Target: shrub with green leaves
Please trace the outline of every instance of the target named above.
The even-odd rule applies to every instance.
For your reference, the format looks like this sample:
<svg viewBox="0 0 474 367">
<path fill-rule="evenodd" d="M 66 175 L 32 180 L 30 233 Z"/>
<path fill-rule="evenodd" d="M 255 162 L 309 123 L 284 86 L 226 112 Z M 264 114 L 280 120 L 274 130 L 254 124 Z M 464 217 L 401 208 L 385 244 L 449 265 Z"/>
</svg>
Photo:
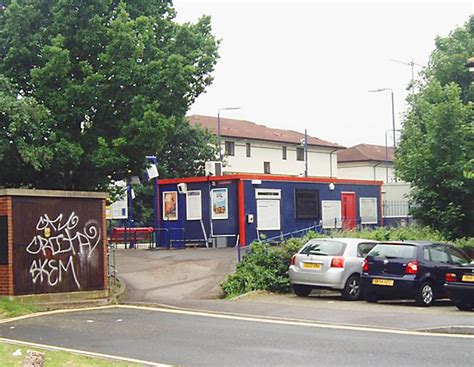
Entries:
<svg viewBox="0 0 474 367">
<path fill-rule="evenodd" d="M 256 290 L 263 290 L 273 292 L 290 292 L 290 286 L 288 272 L 290 259 L 309 239 L 317 237 L 346 237 L 370 239 L 380 241 L 423 240 L 427 240 L 452 243 L 468 252 L 472 257 L 474 253 L 474 238 L 463 238 L 452 241 L 447 241 L 440 232 L 427 227 L 412 226 L 408 227 L 365 229 L 358 231 L 333 231 L 327 234 L 322 234 L 311 232 L 301 238 L 292 238 L 281 243 L 276 247 L 262 241 L 253 242 L 250 247 L 250 251 L 237 266 L 235 272 L 228 276 L 227 280 L 221 285 L 226 297 L 230 297 Z"/>
</svg>

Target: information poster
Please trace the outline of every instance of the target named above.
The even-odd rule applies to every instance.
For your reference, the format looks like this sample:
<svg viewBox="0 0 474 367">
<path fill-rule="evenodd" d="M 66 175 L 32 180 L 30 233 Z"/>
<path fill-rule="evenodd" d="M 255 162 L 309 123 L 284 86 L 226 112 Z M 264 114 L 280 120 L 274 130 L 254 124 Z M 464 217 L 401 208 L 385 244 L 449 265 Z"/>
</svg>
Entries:
<svg viewBox="0 0 474 367">
<path fill-rule="evenodd" d="M 280 200 L 266 200 L 259 199 L 257 202 L 257 230 L 280 230 Z"/>
<path fill-rule="evenodd" d="M 163 220 L 167 220 L 171 221 L 174 220 L 178 220 L 178 210 L 177 201 L 178 195 L 177 191 L 171 191 L 169 192 L 163 192 Z"/>
<path fill-rule="evenodd" d="M 337 200 L 321 200 L 322 214 L 322 226 L 324 229 L 337 228 L 341 228 L 342 226 L 341 205 L 341 201 Z"/>
<path fill-rule="evenodd" d="M 201 191 L 199 190 L 190 190 L 192 191 L 187 191 L 186 196 L 187 221 L 188 220 L 201 220 L 202 218 L 202 208 Z"/>
<path fill-rule="evenodd" d="M 228 195 L 227 188 L 220 188 L 211 190 L 212 217 L 212 219 L 228 219 Z"/>
<path fill-rule="evenodd" d="M 378 198 L 372 197 L 360 197 L 360 208 L 361 224 L 377 224 L 378 222 L 377 199 Z"/>
</svg>

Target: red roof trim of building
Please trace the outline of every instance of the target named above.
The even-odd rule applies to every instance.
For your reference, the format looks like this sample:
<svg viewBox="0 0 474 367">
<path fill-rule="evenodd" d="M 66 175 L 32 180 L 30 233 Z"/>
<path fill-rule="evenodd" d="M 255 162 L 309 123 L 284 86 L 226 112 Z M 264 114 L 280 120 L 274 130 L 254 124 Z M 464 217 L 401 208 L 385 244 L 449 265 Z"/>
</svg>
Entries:
<svg viewBox="0 0 474 367">
<path fill-rule="evenodd" d="M 274 181 L 297 182 L 331 183 L 369 185 L 382 185 L 384 181 L 363 180 L 345 179 L 341 179 L 325 177 L 305 177 L 287 176 L 269 175 L 247 174 L 232 174 L 234 175 L 218 176 L 205 176 L 181 178 L 165 179 L 159 180 L 159 184 L 191 183 L 204 182 L 238 180 L 255 180 Z"/>
</svg>

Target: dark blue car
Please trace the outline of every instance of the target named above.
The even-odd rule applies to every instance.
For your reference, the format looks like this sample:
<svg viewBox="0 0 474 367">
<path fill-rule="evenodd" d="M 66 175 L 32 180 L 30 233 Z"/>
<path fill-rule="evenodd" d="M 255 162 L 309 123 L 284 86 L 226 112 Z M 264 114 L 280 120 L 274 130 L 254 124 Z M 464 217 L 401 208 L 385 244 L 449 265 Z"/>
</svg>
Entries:
<svg viewBox="0 0 474 367">
<path fill-rule="evenodd" d="M 361 286 L 365 299 L 369 302 L 376 302 L 381 298 L 396 299 L 415 299 L 416 304 L 422 306 L 431 306 L 437 298 L 446 298 L 444 286 L 446 272 L 452 268 L 470 262 L 469 257 L 462 251 L 449 244 L 420 241 L 404 241 L 402 242 L 386 242 L 377 244 L 368 254 L 362 265 Z"/>
</svg>

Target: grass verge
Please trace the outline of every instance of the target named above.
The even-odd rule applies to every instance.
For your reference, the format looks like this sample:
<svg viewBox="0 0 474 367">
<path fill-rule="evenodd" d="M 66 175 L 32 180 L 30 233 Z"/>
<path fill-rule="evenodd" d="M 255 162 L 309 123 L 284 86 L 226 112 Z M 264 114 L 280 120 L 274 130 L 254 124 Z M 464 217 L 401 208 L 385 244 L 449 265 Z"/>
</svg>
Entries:
<svg viewBox="0 0 474 367">
<path fill-rule="evenodd" d="M 32 350 L 44 353 L 45 355 L 45 366 L 52 367 L 60 367 L 64 366 L 71 367 L 94 366 L 100 367 L 113 366 L 124 367 L 128 366 L 133 367 L 140 366 L 137 364 L 126 362 L 121 362 L 89 357 L 67 352 L 47 350 L 43 350 L 36 348 L 32 348 L 6 343 L 0 343 L 0 356 L 1 366 L 21 367 L 25 358 L 27 350 Z M 19 356 L 13 356 L 13 354 L 16 350 L 20 349 L 23 354 Z"/>
<path fill-rule="evenodd" d="M 15 300 L 12 300 L 7 297 L 0 297 L 0 318 L 14 317 L 32 313 L 37 312 L 38 308 L 34 304 L 28 303 L 19 302 Z"/>
</svg>

